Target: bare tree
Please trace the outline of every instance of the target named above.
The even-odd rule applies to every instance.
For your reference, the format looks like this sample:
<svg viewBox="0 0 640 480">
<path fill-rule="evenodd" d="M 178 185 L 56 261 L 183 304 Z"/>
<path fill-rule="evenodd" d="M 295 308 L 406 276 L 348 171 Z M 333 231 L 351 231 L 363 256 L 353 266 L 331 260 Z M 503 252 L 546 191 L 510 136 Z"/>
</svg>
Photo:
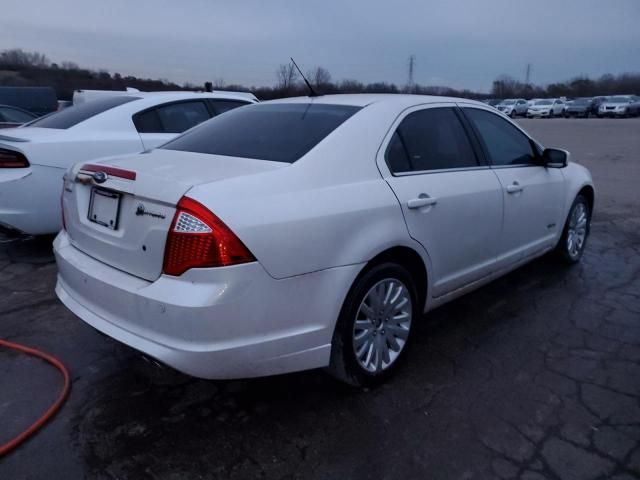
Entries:
<svg viewBox="0 0 640 480">
<path fill-rule="evenodd" d="M 21 68 L 35 67 L 40 68 L 46 67 L 50 64 L 49 60 L 45 55 L 38 52 L 26 52 L 21 49 L 14 49 L 10 50 L 7 50 L 0 52 L 0 65 Z"/>
<path fill-rule="evenodd" d="M 307 72 L 307 77 L 311 84 L 316 87 L 321 87 L 326 86 L 330 84 L 332 78 L 330 72 L 324 67 L 319 66 Z"/>
<path fill-rule="evenodd" d="M 75 62 L 67 61 L 63 61 L 61 64 L 61 68 L 65 70 L 79 70 L 79 66 Z"/>
<path fill-rule="evenodd" d="M 277 88 L 288 91 L 294 86 L 297 75 L 297 72 L 292 62 L 285 64 L 281 64 L 278 68 L 276 72 L 277 80 Z"/>
</svg>

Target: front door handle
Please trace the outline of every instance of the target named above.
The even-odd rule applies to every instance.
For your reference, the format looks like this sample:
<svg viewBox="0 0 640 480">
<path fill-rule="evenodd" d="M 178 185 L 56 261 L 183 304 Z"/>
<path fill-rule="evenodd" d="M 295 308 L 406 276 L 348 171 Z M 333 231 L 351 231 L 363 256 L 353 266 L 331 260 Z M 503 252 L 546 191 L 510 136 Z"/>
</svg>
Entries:
<svg viewBox="0 0 640 480">
<path fill-rule="evenodd" d="M 407 205 L 409 209 L 416 209 L 424 207 L 429 206 L 435 205 L 437 203 L 437 199 L 433 197 L 427 196 L 429 195 L 423 193 L 416 198 L 408 200 Z"/>
<path fill-rule="evenodd" d="M 515 180 L 512 184 L 506 187 L 507 192 L 510 194 L 518 193 L 523 191 L 523 187 L 516 181 Z"/>
</svg>

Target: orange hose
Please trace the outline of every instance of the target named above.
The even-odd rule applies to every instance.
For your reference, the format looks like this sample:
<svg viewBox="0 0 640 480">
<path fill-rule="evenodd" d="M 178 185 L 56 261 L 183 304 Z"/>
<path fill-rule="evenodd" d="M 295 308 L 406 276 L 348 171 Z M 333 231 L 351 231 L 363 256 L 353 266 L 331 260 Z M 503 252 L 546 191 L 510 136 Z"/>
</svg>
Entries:
<svg viewBox="0 0 640 480">
<path fill-rule="evenodd" d="M 0 339 L 0 345 L 9 348 L 34 356 L 41 358 L 56 367 L 62 374 L 64 381 L 63 389 L 55 402 L 48 408 L 46 412 L 24 431 L 7 443 L 0 445 L 0 457 L 4 456 L 17 447 L 46 423 L 49 419 L 55 415 L 66 399 L 70 390 L 70 379 L 69 374 L 65 366 L 56 358 L 48 354 L 26 346 Z"/>
</svg>

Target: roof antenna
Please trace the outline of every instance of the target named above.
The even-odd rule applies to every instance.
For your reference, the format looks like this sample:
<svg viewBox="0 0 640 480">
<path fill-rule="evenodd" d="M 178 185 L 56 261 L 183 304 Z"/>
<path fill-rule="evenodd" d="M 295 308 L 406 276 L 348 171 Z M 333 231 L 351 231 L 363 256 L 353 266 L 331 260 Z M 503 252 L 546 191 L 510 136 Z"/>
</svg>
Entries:
<svg viewBox="0 0 640 480">
<path fill-rule="evenodd" d="M 313 97 L 318 96 L 317 92 L 315 91 L 310 83 L 304 75 L 292 57 L 290 57 L 291 60 L 295 67 L 306 84 L 310 92 L 309 97 Z"/>
</svg>

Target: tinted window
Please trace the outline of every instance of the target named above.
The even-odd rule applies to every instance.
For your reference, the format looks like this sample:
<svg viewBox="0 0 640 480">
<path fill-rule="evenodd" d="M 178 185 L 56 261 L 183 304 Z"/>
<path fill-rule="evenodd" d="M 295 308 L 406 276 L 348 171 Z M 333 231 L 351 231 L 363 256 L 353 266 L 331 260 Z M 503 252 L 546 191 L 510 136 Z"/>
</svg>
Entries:
<svg viewBox="0 0 640 480">
<path fill-rule="evenodd" d="M 357 111 L 360 107 L 340 105 L 301 103 L 282 103 L 280 104 L 256 104 L 233 110 L 216 117 L 199 127 L 166 144 L 161 148 L 195 152 L 293 163 L 308 152 L 317 144 Z"/>
<path fill-rule="evenodd" d="M 0 121 L 16 123 L 23 123 L 28 122 L 34 119 L 36 117 L 33 115 L 16 109 L 4 107 L 0 107 Z"/>
<path fill-rule="evenodd" d="M 138 132 L 143 133 L 163 133 L 164 129 L 158 115 L 157 109 L 152 109 L 137 114 L 133 116 L 133 120 L 135 125 Z"/>
<path fill-rule="evenodd" d="M 163 106 L 157 109 L 159 117 L 166 133 L 181 133 L 198 124 L 209 119 L 210 115 L 205 104 L 199 100 L 195 102 L 185 102 Z"/>
<path fill-rule="evenodd" d="M 401 122 L 392 139 L 386 153 L 386 157 L 390 170 L 394 173 L 470 167 L 477 166 L 476 158 L 466 134 L 453 108 L 432 108 L 411 113 Z"/>
<path fill-rule="evenodd" d="M 210 102 L 213 104 L 214 108 L 216 114 L 221 114 L 225 112 L 241 106 L 247 105 L 249 103 L 247 102 L 232 100 L 214 100 Z"/>
<path fill-rule="evenodd" d="M 477 130 L 493 165 L 514 165 L 535 163 L 532 146 L 528 138 L 521 132 L 507 121 L 497 115 L 487 111 L 476 109 L 464 109 L 466 114 Z"/>
<path fill-rule="evenodd" d="M 117 96 L 106 98 L 93 100 L 77 105 L 72 106 L 32 122 L 30 126 L 45 128 L 64 129 L 69 128 L 94 116 L 121 105 L 138 99 L 141 97 L 123 96 Z"/>
<path fill-rule="evenodd" d="M 137 130 L 141 133 L 181 133 L 192 127 L 209 119 L 210 115 L 206 105 L 201 101 L 193 101 L 189 102 L 184 102 L 174 103 L 157 107 L 134 115 L 133 120 Z"/>
</svg>

